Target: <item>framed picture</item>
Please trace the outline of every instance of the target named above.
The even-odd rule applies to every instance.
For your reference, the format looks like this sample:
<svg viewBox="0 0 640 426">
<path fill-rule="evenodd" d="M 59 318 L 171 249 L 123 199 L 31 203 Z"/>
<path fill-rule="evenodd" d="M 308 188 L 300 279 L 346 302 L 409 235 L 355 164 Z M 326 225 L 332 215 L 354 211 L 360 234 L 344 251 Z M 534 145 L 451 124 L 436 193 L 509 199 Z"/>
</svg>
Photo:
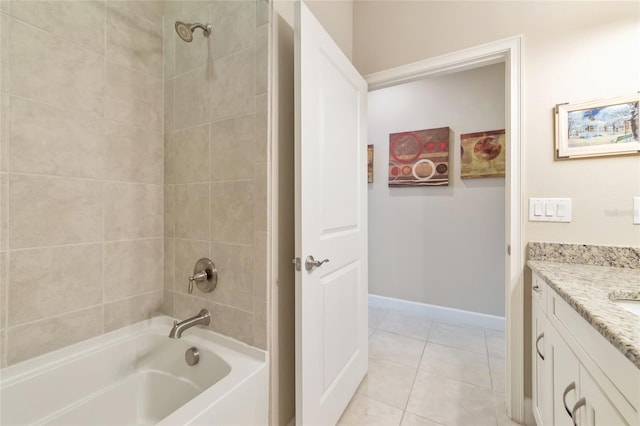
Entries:
<svg viewBox="0 0 640 426">
<path fill-rule="evenodd" d="M 567 103 L 557 105 L 555 109 L 556 127 L 556 159 L 562 159 L 609 155 L 636 154 L 640 152 L 640 144 L 638 135 L 639 127 L 639 120 L 640 94 L 601 100 Z"/>
<path fill-rule="evenodd" d="M 464 134 L 460 135 L 461 141 L 461 178 L 464 179 L 494 177 L 505 177 L 505 160 L 506 156 L 505 143 L 505 129 L 496 130 Z"/>
<path fill-rule="evenodd" d="M 367 175 L 368 183 L 373 183 L 373 161 L 374 149 L 374 145 L 370 144 L 369 144 L 367 148 L 368 160 L 368 165 L 367 167 L 368 171 Z"/>
<path fill-rule="evenodd" d="M 449 182 L 449 160 L 450 132 L 448 127 L 429 129 L 389 134 L 389 187 L 434 186 L 447 186 Z"/>
</svg>

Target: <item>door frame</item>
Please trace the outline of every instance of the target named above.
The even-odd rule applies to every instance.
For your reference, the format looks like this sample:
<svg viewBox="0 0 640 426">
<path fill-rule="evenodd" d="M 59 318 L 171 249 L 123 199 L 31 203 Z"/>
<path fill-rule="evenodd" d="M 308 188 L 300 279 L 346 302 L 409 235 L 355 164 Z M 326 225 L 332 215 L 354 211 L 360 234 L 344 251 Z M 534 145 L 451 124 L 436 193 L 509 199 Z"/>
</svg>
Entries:
<svg viewBox="0 0 640 426">
<path fill-rule="evenodd" d="M 505 63 L 505 128 L 507 136 L 506 199 L 506 244 L 511 254 L 506 253 L 505 288 L 506 322 L 506 350 L 507 376 L 505 394 L 508 414 L 514 420 L 521 423 L 525 421 L 524 375 L 524 279 L 525 247 L 522 234 L 524 226 L 523 169 L 524 148 L 523 144 L 522 85 L 522 55 L 523 35 L 511 37 L 367 75 L 365 79 L 369 86 L 369 91 L 411 82 L 428 77 L 459 72 L 498 63 Z"/>
</svg>

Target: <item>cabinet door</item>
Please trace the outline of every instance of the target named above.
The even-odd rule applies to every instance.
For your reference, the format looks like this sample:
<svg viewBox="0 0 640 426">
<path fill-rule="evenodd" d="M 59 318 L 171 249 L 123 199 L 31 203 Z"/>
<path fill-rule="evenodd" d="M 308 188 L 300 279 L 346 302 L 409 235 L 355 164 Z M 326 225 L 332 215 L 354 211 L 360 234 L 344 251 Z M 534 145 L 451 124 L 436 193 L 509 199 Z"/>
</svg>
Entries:
<svg viewBox="0 0 640 426">
<path fill-rule="evenodd" d="M 576 357 L 553 327 L 549 326 L 545 331 L 545 337 L 547 340 L 547 348 L 548 354 L 544 359 L 548 361 L 547 368 L 551 368 L 552 376 L 552 405 L 553 419 L 547 422 L 556 426 L 574 426 L 573 420 L 570 413 L 578 400 L 578 393 L 580 388 L 579 377 L 579 363 Z"/>
<path fill-rule="evenodd" d="M 580 370 L 580 390 L 581 396 L 585 398 L 586 403 L 585 407 L 579 409 L 578 419 L 580 420 L 580 425 L 597 426 L 609 426 L 628 425 L 629 423 L 625 421 L 614 405 L 598 385 L 590 374 L 581 365 Z"/>
<path fill-rule="evenodd" d="M 542 311 L 539 303 L 534 296 L 532 304 L 532 373 L 533 413 L 537 426 L 552 425 L 551 400 L 551 382 L 549 379 L 551 376 L 548 366 L 549 362 L 547 358 L 548 349 L 547 340 L 545 336 L 545 331 L 547 327 L 546 317 Z"/>
</svg>

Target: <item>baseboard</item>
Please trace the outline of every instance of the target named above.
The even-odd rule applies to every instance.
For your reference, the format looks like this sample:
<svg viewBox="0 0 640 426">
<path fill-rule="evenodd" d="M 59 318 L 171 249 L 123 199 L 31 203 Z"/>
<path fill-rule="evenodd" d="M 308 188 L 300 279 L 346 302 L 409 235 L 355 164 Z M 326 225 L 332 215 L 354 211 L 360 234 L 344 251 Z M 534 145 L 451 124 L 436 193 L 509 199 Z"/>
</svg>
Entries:
<svg viewBox="0 0 640 426">
<path fill-rule="evenodd" d="M 368 296 L 369 306 L 395 310 L 400 310 L 418 315 L 422 315 L 437 320 L 503 331 L 505 330 L 505 318 L 497 316 L 452 308 L 405 300 L 369 294 Z"/>
</svg>

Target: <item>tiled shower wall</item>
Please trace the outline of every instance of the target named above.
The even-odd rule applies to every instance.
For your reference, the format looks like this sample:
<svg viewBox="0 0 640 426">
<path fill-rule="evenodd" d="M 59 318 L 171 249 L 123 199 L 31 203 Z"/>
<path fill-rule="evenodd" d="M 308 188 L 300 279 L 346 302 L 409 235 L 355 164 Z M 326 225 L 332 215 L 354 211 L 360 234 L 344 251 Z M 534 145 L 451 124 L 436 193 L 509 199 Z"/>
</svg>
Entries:
<svg viewBox="0 0 640 426">
<path fill-rule="evenodd" d="M 130 1 L 1 1 L 1 30 L 0 201 L 0 327 L 1 367 L 100 334 L 162 312 L 163 253 L 163 72 L 162 3 Z"/>
<path fill-rule="evenodd" d="M 164 309 L 167 314 L 182 318 L 192 316 L 205 306 L 212 312 L 212 329 L 259 347 L 266 348 L 267 324 L 267 247 L 269 236 L 267 216 L 267 187 L 269 163 L 267 144 L 267 101 L 268 3 L 263 0 L 230 1 L 165 1 L 165 8 L 165 201 L 165 258 Z M 195 287 L 192 295 L 187 294 L 188 276 L 192 275 L 195 262 L 202 257 L 211 257 L 218 269 L 218 285 L 214 292 L 204 294 Z M 176 20 L 213 24 L 213 32 L 207 39 L 196 29 L 193 42 L 187 43 L 178 38 L 173 27 Z"/>
</svg>

